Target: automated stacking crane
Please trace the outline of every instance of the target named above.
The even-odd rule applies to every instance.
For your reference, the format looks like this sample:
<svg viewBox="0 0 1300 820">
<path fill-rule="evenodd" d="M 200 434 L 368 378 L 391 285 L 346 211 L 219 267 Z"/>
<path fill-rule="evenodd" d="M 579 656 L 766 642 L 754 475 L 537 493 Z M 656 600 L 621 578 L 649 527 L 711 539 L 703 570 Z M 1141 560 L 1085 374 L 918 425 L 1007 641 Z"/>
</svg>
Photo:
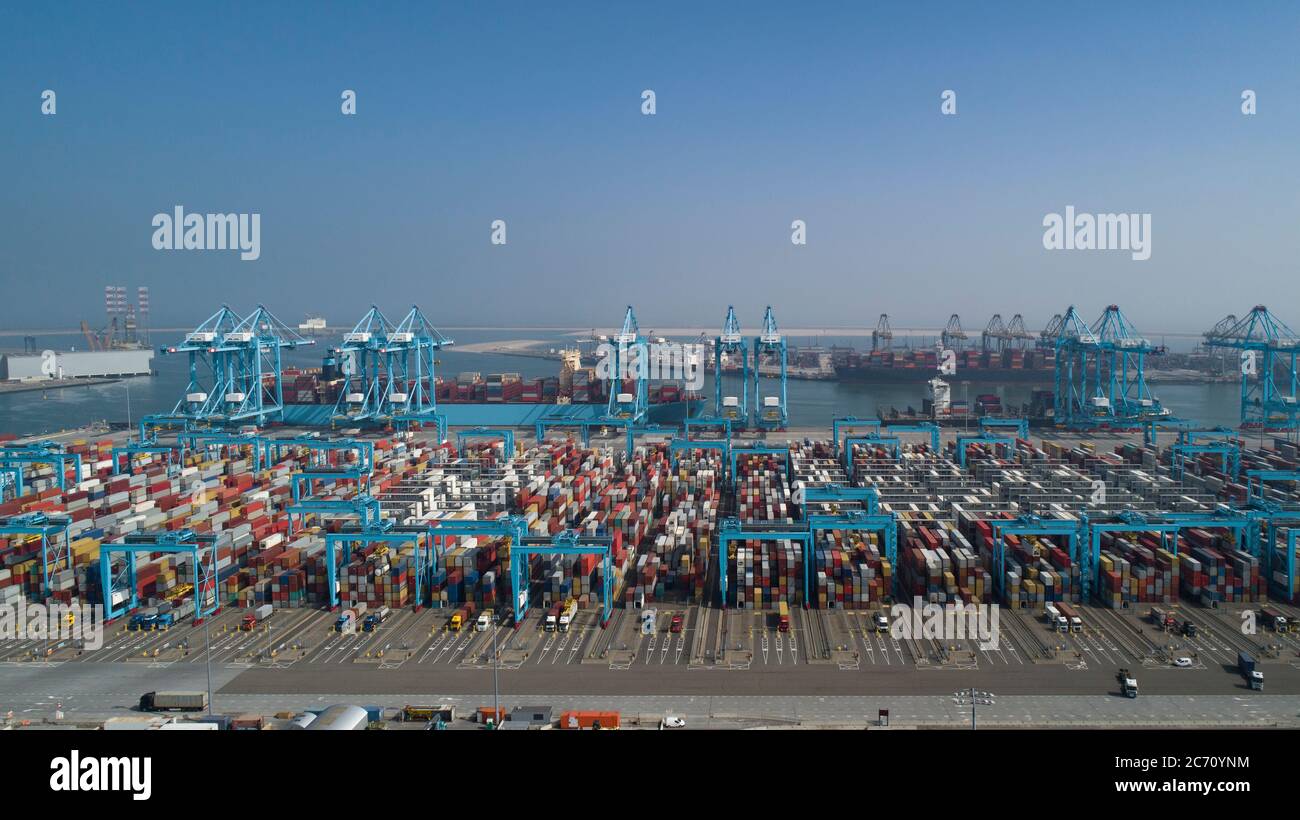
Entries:
<svg viewBox="0 0 1300 820">
<path fill-rule="evenodd" d="M 648 375 L 650 351 L 648 339 L 641 334 L 633 308 L 630 304 L 626 310 L 622 327 L 614 337 L 607 360 L 609 371 L 609 397 L 606 416 L 611 419 L 620 419 L 636 423 L 643 421 L 648 411 Z M 633 392 L 625 392 L 625 377 L 634 381 Z"/>
<path fill-rule="evenodd" d="M 1170 415 L 1150 392 L 1145 379 L 1145 357 L 1159 350 L 1146 339 L 1140 337 L 1116 305 L 1110 305 L 1092 327 L 1083 321 L 1074 306 L 1070 306 L 1063 318 L 1055 344 L 1055 410 L 1058 423 L 1073 428 L 1137 425 Z"/>
<path fill-rule="evenodd" d="M 16 497 L 21 497 L 24 493 L 25 485 L 23 471 L 23 465 L 46 463 L 57 466 L 56 477 L 60 490 L 66 491 L 68 486 L 67 473 L 71 465 L 74 485 L 82 480 L 82 462 L 80 454 L 68 452 L 62 444 L 50 441 L 39 441 L 21 445 L 0 446 L 0 467 L 7 473 L 12 474 Z"/>
<path fill-rule="evenodd" d="M 73 557 L 70 547 L 69 529 L 73 519 L 69 516 L 39 512 L 32 512 L 0 518 L 0 535 L 38 535 L 41 540 L 42 597 L 47 600 L 51 594 L 50 575 L 51 566 L 56 568 L 65 563 L 68 570 L 73 570 Z M 61 541 L 53 541 L 56 535 L 62 535 Z"/>
<path fill-rule="evenodd" d="M 219 310 L 202 323 L 178 345 L 160 348 L 161 355 L 186 354 L 189 361 L 189 380 L 185 392 L 169 415 L 162 417 L 220 424 L 248 420 L 260 424 L 280 418 L 283 410 L 282 351 L 315 343 L 302 337 L 261 306 L 242 319 L 224 304 Z"/>
<path fill-rule="evenodd" d="M 242 448 L 247 447 L 252 457 L 255 471 L 270 467 L 271 459 L 269 440 L 256 433 L 231 433 L 213 430 L 201 431 L 180 432 L 176 438 L 182 461 L 189 452 L 207 452 L 215 449 L 221 454 L 221 448 L 226 448 L 225 456 L 229 458 L 232 453 L 242 453 Z"/>
<path fill-rule="evenodd" d="M 1281 429 L 1294 436 L 1300 428 L 1300 410 L 1298 399 L 1297 355 L 1300 351 L 1300 339 L 1287 325 L 1270 313 L 1265 305 L 1256 305 L 1247 316 L 1226 327 L 1226 319 L 1205 335 L 1207 347 L 1239 350 L 1241 359 L 1240 418 L 1242 427 L 1265 429 Z"/>
<path fill-rule="evenodd" d="M 446 419 L 437 413 L 434 387 L 435 379 L 436 351 L 455 343 L 433 328 L 418 306 L 413 306 L 400 322 L 393 324 L 376 306 L 372 307 L 350 332 L 345 334 L 339 352 L 346 383 L 334 408 L 334 419 L 342 421 L 372 421 L 382 423 L 434 422 L 438 425 L 440 439 L 445 437 Z"/>
<path fill-rule="evenodd" d="M 575 530 L 563 530 L 550 538 L 526 536 L 511 547 L 510 578 L 516 625 L 522 623 L 530 606 L 529 583 L 531 579 L 526 570 L 530 565 L 529 556 L 533 554 L 576 555 L 594 554 L 600 557 L 602 564 L 601 574 L 602 584 L 602 614 L 600 625 L 603 629 L 607 624 L 612 613 L 613 583 L 612 559 L 613 538 L 609 536 L 595 536 L 583 535 Z"/>
<path fill-rule="evenodd" d="M 747 424 L 748 414 L 749 368 L 749 355 L 733 305 L 729 306 L 722 331 L 714 340 L 714 369 L 715 377 L 714 400 L 714 419 L 723 420 L 743 426 Z M 722 387 L 724 357 L 740 356 L 740 396 L 724 396 Z"/>
<path fill-rule="evenodd" d="M 136 556 L 142 553 L 148 555 L 160 553 L 189 555 L 193 580 L 195 609 L 194 618 L 196 623 L 219 609 L 217 581 L 216 535 L 199 533 L 186 529 L 125 535 L 122 541 L 101 544 L 99 558 L 105 620 L 113 619 L 137 607 L 139 602 L 136 578 Z M 114 569 L 113 554 L 125 554 L 126 558 L 118 569 Z"/>
<path fill-rule="evenodd" d="M 768 306 L 765 313 L 762 330 L 754 343 L 754 383 L 753 390 L 755 402 L 754 415 L 755 426 L 761 429 L 784 429 L 788 424 L 787 380 L 788 354 L 786 341 L 780 332 L 771 307 Z M 779 364 L 779 394 L 775 396 L 763 396 L 761 386 L 761 360 L 764 355 L 775 356 Z"/>
<path fill-rule="evenodd" d="M 123 445 L 113 447 L 111 451 L 112 469 L 113 476 L 121 474 L 124 467 L 127 474 L 133 474 L 136 455 L 161 456 L 166 465 L 167 475 L 171 476 L 177 472 L 182 456 L 179 445 L 165 445 L 158 443 L 156 439 L 143 439 L 128 442 Z"/>
<path fill-rule="evenodd" d="M 433 529 L 427 524 L 398 524 L 392 519 L 380 519 L 361 524 L 345 524 L 339 531 L 325 533 L 325 549 L 327 576 L 327 592 L 330 608 L 335 610 L 340 604 L 338 577 L 338 567 L 348 563 L 351 548 L 353 544 L 379 543 L 398 548 L 403 544 L 409 543 L 414 544 L 417 597 L 415 607 L 422 606 L 426 576 L 426 569 L 430 567 L 436 572 L 436 558 L 432 541 Z M 341 556 L 335 551 L 341 549 Z"/>
</svg>

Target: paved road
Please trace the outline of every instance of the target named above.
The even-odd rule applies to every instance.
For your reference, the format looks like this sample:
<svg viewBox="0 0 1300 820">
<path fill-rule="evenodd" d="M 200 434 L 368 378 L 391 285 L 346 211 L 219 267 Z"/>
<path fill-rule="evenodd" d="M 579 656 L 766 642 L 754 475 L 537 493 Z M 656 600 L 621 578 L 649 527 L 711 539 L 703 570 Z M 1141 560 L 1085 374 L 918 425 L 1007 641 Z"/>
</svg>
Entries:
<svg viewBox="0 0 1300 820">
<path fill-rule="evenodd" d="M 985 725 L 1300 725 L 1300 695 L 1251 693 L 1228 684 L 1215 693 L 1170 694 L 1188 681 L 1208 679 L 1189 670 L 1148 671 L 1142 679 L 1144 695 L 1134 701 L 1117 696 L 1107 680 L 1090 690 L 1084 684 L 1088 674 L 1066 670 L 1035 670 L 1079 681 L 1077 694 L 1040 695 L 1043 683 L 1031 683 L 1040 675 L 902 671 L 869 676 L 789 666 L 776 673 L 709 671 L 643 674 L 550 665 L 501 675 L 502 699 L 507 705 L 548 704 L 561 708 L 611 708 L 627 713 L 682 713 L 696 725 L 712 716 L 722 723 L 844 723 L 855 726 L 874 719 L 878 709 L 890 709 L 892 725 L 968 725 L 970 710 L 956 703 L 951 695 L 956 688 L 972 686 L 994 692 L 994 704 L 979 707 L 979 721 Z M 491 673 L 452 670 L 409 674 L 402 670 L 343 670 L 324 675 L 317 670 L 240 670 L 213 666 L 214 708 L 220 712 L 300 710 L 344 701 L 397 707 L 409 703 L 451 702 L 470 709 L 491 701 Z M 18 719 L 49 718 L 58 702 L 68 716 L 105 717 L 130 713 L 142 692 L 154 689 L 204 690 L 207 682 L 203 665 L 177 665 L 119 664 L 8 665 L 0 668 L 0 715 L 12 709 Z"/>
</svg>

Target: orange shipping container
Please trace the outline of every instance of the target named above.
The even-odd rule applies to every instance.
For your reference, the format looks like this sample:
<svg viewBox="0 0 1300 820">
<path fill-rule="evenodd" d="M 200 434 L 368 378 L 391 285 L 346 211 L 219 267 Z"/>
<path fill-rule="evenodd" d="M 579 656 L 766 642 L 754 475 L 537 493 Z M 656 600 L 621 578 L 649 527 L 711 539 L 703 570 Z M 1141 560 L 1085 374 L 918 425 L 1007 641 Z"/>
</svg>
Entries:
<svg viewBox="0 0 1300 820">
<path fill-rule="evenodd" d="M 567 711 L 561 714 L 559 728 L 564 729 L 592 729 L 598 726 L 602 729 L 617 729 L 620 725 L 620 712 L 592 711 Z"/>
</svg>

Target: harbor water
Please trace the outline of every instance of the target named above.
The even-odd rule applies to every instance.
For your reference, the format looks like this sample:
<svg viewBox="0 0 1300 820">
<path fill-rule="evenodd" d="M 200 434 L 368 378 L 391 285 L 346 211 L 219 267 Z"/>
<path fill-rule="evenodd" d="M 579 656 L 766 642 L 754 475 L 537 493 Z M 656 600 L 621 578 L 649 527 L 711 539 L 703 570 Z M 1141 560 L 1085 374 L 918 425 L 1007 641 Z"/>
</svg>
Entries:
<svg viewBox="0 0 1300 820">
<path fill-rule="evenodd" d="M 137 421 L 142 414 L 170 412 L 187 386 L 188 370 L 185 355 L 154 356 L 155 376 L 130 378 L 107 384 L 0 394 L 0 432 L 29 435 L 68 429 L 103 420 L 116 422 Z M 923 383 L 885 384 L 789 379 L 788 387 L 790 427 L 828 427 L 833 417 L 849 415 L 873 419 L 879 410 L 912 408 L 919 412 L 927 389 Z M 1238 415 L 1239 385 L 1230 383 L 1153 384 L 1153 393 L 1178 416 L 1210 425 L 1236 426 Z M 469 352 L 452 347 L 438 352 L 437 373 L 444 378 L 454 378 L 459 372 L 518 373 L 525 379 L 555 376 L 560 363 L 551 359 L 486 352 Z M 462 345 L 537 339 L 557 348 L 575 342 L 575 336 L 551 331 L 450 330 L 445 333 Z M 1018 407 L 1029 402 L 1034 386 L 1027 384 L 966 383 L 956 378 L 951 380 L 953 400 L 973 404 L 978 394 L 997 393 L 1005 407 Z M 336 336 L 318 338 L 315 345 L 283 352 L 284 367 L 318 367 L 326 349 L 339 343 Z M 83 340 L 78 335 L 41 335 L 40 345 L 65 350 Z M 724 376 L 724 393 L 735 394 L 738 390 L 736 376 Z M 712 408 L 713 375 L 705 375 L 703 392 Z M 776 380 L 762 379 L 762 391 L 775 390 Z M 9 348 L 16 339 L 0 339 L 0 345 Z"/>
</svg>

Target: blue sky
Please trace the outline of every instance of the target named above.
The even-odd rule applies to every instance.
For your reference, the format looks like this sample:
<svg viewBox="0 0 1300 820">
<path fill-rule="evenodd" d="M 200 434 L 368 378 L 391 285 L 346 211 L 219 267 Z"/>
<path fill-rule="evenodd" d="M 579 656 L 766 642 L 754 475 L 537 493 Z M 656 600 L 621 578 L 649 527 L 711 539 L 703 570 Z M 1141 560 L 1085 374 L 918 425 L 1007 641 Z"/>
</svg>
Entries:
<svg viewBox="0 0 1300 820">
<path fill-rule="evenodd" d="M 769 302 L 788 327 L 865 326 L 887 311 L 897 326 L 939 326 L 956 310 L 970 327 L 1020 311 L 1032 328 L 1074 302 L 1090 317 L 1116 301 L 1144 331 L 1196 331 L 1262 301 L 1300 328 L 1300 9 L 1290 3 L 1098 3 L 1081 6 L 1035 3 L 699 3 L 277 4 L 6 4 L 0 8 L 0 272 L 9 298 L 0 303 L 2 327 L 62 327 L 101 322 L 104 284 L 152 287 L 155 325 L 197 323 L 224 301 L 242 311 L 261 301 L 292 323 L 317 310 L 335 324 L 352 323 L 375 301 L 392 315 L 416 301 L 441 325 L 612 325 L 632 303 L 646 328 L 720 323 L 729 303 L 752 328 Z M 234 252 L 158 252 L 150 246 L 152 216 L 180 204 L 191 210 L 261 213 L 261 259 L 242 263 Z M 1124 252 L 1049 252 L 1042 247 L 1042 216 L 1070 205 L 1087 212 L 1151 212 L 1153 256 L 1136 263 Z M 358 93 L 358 115 L 341 116 L 339 95 L 347 87 Z M 940 115 L 942 90 L 958 92 L 958 116 Z M 791 220 L 807 221 L 808 245 L 790 244 Z M 507 220 L 508 245 L 489 243 L 493 219 Z M 40 93 L 57 91 L 58 114 L 41 116 Z M 1239 95 L 1257 91 L 1258 115 L 1242 116 Z M 641 116 L 641 91 L 656 91 L 658 114 Z"/>
</svg>

